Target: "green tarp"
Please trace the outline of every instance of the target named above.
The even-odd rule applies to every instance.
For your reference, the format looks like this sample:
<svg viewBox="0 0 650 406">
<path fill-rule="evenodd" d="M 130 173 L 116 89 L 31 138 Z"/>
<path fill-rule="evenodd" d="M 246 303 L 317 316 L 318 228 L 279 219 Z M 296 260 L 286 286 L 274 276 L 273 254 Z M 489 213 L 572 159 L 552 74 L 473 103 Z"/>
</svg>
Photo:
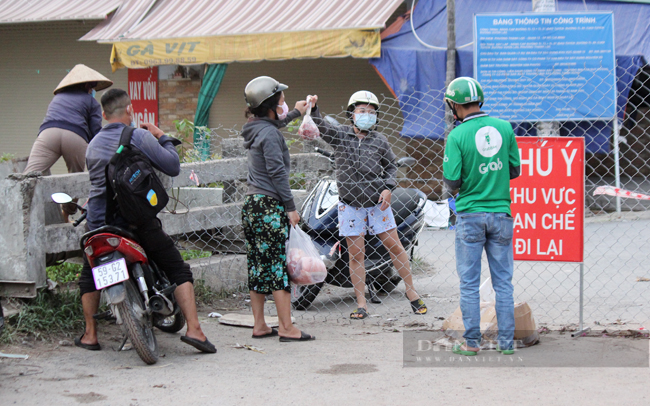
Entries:
<svg viewBox="0 0 650 406">
<path fill-rule="evenodd" d="M 206 160 L 210 158 L 210 140 L 206 135 L 197 129 L 199 127 L 205 127 L 208 125 L 210 109 L 215 98 L 219 90 L 222 80 L 225 75 L 227 64 L 214 64 L 208 66 L 204 76 L 201 88 L 199 93 L 196 112 L 194 122 L 195 127 L 193 139 L 195 148 L 199 153 L 202 160 Z"/>
</svg>

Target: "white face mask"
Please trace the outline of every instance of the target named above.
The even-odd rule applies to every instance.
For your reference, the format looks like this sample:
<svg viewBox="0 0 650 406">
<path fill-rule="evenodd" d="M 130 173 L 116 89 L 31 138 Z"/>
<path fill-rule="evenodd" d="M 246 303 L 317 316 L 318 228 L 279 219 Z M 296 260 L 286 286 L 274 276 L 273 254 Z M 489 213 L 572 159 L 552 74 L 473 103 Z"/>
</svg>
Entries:
<svg viewBox="0 0 650 406">
<path fill-rule="evenodd" d="M 287 106 L 286 102 L 283 102 L 283 104 L 278 106 L 279 107 L 282 109 L 282 113 L 280 114 L 278 114 L 278 119 L 281 120 L 285 119 L 289 111 L 288 104 Z M 277 114 L 277 110 L 276 108 L 276 112 Z"/>
</svg>

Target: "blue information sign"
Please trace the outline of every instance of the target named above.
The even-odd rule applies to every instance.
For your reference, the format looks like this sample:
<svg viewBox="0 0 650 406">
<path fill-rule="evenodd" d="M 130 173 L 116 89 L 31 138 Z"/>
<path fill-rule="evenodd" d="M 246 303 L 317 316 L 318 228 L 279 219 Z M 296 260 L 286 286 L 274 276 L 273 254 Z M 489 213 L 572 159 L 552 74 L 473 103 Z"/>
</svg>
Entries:
<svg viewBox="0 0 650 406">
<path fill-rule="evenodd" d="M 483 85 L 486 100 L 485 111 L 496 117 L 514 122 L 610 120 L 616 115 L 616 86 L 613 17 L 613 13 L 584 12 L 586 13 L 573 13 L 480 14 L 475 16 L 474 35 L 474 71 L 476 79 Z"/>
</svg>

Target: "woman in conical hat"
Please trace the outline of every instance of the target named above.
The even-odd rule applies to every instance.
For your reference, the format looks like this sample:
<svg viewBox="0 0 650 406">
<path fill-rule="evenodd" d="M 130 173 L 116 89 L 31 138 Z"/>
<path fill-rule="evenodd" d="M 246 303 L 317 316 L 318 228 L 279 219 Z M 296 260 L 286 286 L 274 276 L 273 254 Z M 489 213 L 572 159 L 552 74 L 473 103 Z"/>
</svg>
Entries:
<svg viewBox="0 0 650 406">
<path fill-rule="evenodd" d="M 68 73 L 54 90 L 54 97 L 48 107 L 44 121 L 40 127 L 38 136 L 31 150 L 27 166 L 24 173 L 39 171 L 47 172 L 62 155 L 69 173 L 83 172 L 85 168 L 85 154 L 88 143 L 101 128 L 102 124 L 101 106 L 94 97 L 96 90 L 106 89 L 114 83 L 98 72 L 82 64 L 78 64 Z M 76 206 L 72 204 L 64 204 L 63 209 L 64 221 L 68 222 L 68 216 L 76 212 Z"/>
</svg>

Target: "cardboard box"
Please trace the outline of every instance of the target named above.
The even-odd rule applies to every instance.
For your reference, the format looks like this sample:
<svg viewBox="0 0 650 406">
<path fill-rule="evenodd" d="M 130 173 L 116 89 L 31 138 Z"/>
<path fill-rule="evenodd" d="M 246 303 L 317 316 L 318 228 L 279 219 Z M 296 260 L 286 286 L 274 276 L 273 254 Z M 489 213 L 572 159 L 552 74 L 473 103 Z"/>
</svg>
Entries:
<svg viewBox="0 0 650 406">
<path fill-rule="evenodd" d="M 462 318 L 462 313 L 459 306 L 448 318 L 443 321 L 443 329 L 446 335 L 455 339 L 462 339 L 462 336 L 465 330 Z M 480 326 L 482 332 L 487 331 L 491 326 L 493 322 L 496 322 L 496 315 L 494 309 L 494 303 L 481 302 L 481 317 Z"/>
<path fill-rule="evenodd" d="M 536 344 L 539 340 L 539 336 L 531 309 L 526 302 L 515 304 L 514 312 L 515 320 L 515 329 L 514 338 L 517 342 L 518 346 L 530 346 Z M 487 303 L 482 301 L 481 306 L 481 318 L 480 325 L 483 338 L 491 341 L 495 341 L 498 335 L 498 327 L 495 307 L 493 302 Z M 443 330 L 448 337 L 457 340 L 462 340 L 462 336 L 465 331 L 460 306 L 443 322 Z"/>
</svg>

